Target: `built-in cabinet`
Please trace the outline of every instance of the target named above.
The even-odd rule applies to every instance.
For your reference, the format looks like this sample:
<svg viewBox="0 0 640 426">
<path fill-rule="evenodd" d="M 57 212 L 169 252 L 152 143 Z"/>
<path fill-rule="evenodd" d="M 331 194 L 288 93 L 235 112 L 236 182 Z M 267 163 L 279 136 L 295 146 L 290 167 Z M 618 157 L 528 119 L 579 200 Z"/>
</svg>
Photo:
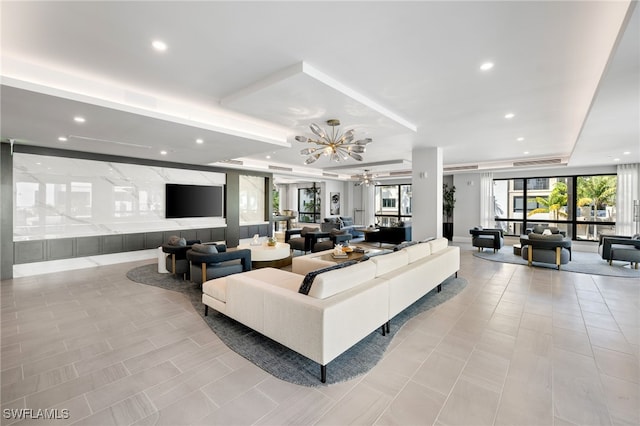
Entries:
<svg viewBox="0 0 640 426">
<path fill-rule="evenodd" d="M 21 241 L 14 242 L 14 264 L 19 264 L 44 261 L 115 253 L 158 248 L 174 234 L 189 240 L 199 240 L 203 242 L 217 242 L 226 240 L 226 228 L 221 228 L 209 228 L 160 231 L 126 234 L 107 235 L 39 240 Z"/>
</svg>

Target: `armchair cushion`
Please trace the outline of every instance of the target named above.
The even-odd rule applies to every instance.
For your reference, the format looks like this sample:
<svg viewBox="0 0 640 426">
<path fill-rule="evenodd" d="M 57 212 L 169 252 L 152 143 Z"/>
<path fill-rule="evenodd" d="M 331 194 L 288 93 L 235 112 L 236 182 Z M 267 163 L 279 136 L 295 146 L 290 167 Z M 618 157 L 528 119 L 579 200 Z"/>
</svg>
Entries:
<svg viewBox="0 0 640 426">
<path fill-rule="evenodd" d="M 218 251 L 216 245 L 212 244 L 195 244 L 192 246 L 192 250 L 196 252 L 207 254 L 214 254 L 218 253 Z"/>
<path fill-rule="evenodd" d="M 312 232 L 317 232 L 318 230 L 318 228 L 314 227 L 306 227 L 306 226 L 301 229 L 300 234 L 302 237 L 306 236 L 307 233 Z"/>
<path fill-rule="evenodd" d="M 175 235 L 169 237 L 167 244 L 174 246 L 186 247 L 187 243 L 186 239 Z"/>
<path fill-rule="evenodd" d="M 341 222 L 341 227 L 349 226 L 353 226 L 354 225 L 354 221 L 352 217 L 348 217 L 340 216 L 339 219 Z"/>
</svg>

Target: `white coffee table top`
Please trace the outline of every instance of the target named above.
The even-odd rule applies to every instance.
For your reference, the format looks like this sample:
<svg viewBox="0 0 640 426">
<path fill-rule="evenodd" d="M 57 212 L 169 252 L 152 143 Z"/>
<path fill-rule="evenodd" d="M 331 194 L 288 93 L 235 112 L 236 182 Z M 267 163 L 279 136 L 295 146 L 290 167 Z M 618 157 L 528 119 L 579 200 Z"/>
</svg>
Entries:
<svg viewBox="0 0 640 426">
<path fill-rule="evenodd" d="M 251 261 L 272 261 L 286 258 L 290 256 L 290 247 L 288 243 L 282 243 L 278 242 L 275 246 L 268 246 L 266 242 L 264 242 L 260 245 L 242 244 L 238 245 L 238 249 L 251 249 Z"/>
</svg>

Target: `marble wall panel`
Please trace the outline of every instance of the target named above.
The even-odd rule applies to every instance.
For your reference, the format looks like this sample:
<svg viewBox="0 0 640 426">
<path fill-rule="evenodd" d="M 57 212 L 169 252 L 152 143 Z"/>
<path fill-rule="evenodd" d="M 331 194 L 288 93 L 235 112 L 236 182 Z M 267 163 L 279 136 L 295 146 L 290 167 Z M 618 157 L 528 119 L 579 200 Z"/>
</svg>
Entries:
<svg viewBox="0 0 640 426">
<path fill-rule="evenodd" d="M 224 173 L 211 172 L 69 158 L 16 153 L 14 159 L 14 241 L 20 241 L 116 234 L 139 233 L 152 231 L 220 227 L 226 226 L 225 218 L 191 218 L 165 219 L 165 183 L 205 185 L 226 185 L 226 177 Z"/>
</svg>

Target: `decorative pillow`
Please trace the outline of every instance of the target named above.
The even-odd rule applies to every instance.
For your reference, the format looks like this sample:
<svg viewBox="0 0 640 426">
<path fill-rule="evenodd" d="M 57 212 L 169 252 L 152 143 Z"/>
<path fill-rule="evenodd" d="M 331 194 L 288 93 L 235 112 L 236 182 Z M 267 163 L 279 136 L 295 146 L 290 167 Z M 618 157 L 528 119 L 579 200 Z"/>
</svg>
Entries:
<svg viewBox="0 0 640 426">
<path fill-rule="evenodd" d="M 639 240 L 640 238 L 640 234 L 636 234 L 632 236 L 631 239 L 635 240 Z"/>
<path fill-rule="evenodd" d="M 186 239 L 174 235 L 169 237 L 168 242 L 169 245 L 184 247 L 187 245 Z"/>
<path fill-rule="evenodd" d="M 305 227 L 307 226 L 303 227 L 300 233 L 300 235 L 304 237 L 307 233 L 312 232 L 317 232 L 318 230 L 318 228 L 312 227 Z"/>
<path fill-rule="evenodd" d="M 552 234 L 559 234 L 560 232 L 559 228 L 555 227 L 549 227 L 548 229 L 550 230 Z"/>
<path fill-rule="evenodd" d="M 402 221 L 399 221 L 397 224 L 398 227 L 404 227 L 405 225 L 406 224 Z"/>
<path fill-rule="evenodd" d="M 537 234 L 542 234 L 545 228 L 541 225 L 535 225 L 531 231 Z"/>
<path fill-rule="evenodd" d="M 560 234 L 549 234 L 551 235 L 537 234 L 533 233 L 529 235 L 529 239 L 533 241 L 533 240 L 542 241 L 561 241 L 565 238 Z"/>
<path fill-rule="evenodd" d="M 341 235 L 345 235 L 348 233 L 347 230 L 341 229 L 336 229 L 334 228 L 329 231 L 329 232 L 331 236 Z"/>
<path fill-rule="evenodd" d="M 345 225 L 342 219 L 340 218 L 338 218 L 336 222 L 338 224 L 339 228 L 341 228 L 345 226 Z"/>
<path fill-rule="evenodd" d="M 342 226 L 351 226 L 354 224 L 353 219 L 352 217 L 342 217 L 341 215 L 340 219 L 342 222 Z"/>
<path fill-rule="evenodd" d="M 192 246 L 192 250 L 199 253 L 210 254 L 214 254 L 218 253 L 217 247 L 213 244 L 209 245 L 203 244 L 195 244 Z"/>
<path fill-rule="evenodd" d="M 474 227 L 474 230 L 483 230 L 483 227 L 481 226 L 478 226 Z"/>
<path fill-rule="evenodd" d="M 551 230 L 547 228 L 548 229 L 544 229 L 544 232 L 543 230 L 542 235 L 552 235 L 552 231 Z"/>
<path fill-rule="evenodd" d="M 404 242 L 395 246 L 393 249 L 393 251 L 398 251 L 406 247 L 409 247 L 415 245 L 419 243 L 419 241 L 410 241 L 408 242 Z"/>
<path fill-rule="evenodd" d="M 314 280 L 316 276 L 324 272 L 339 269 L 356 264 L 357 262 L 354 260 L 350 260 L 345 262 L 312 271 L 306 274 L 301 285 L 298 292 L 307 296 L 311 288 Z"/>
</svg>

